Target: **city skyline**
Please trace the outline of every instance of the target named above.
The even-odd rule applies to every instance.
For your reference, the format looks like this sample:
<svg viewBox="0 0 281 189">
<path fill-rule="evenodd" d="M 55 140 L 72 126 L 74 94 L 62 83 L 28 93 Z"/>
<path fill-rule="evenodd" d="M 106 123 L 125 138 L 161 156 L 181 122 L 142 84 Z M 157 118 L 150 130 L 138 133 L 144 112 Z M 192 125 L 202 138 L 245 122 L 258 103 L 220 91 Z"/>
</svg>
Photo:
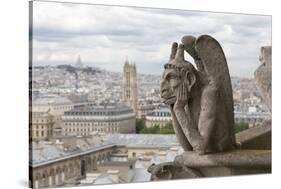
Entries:
<svg viewBox="0 0 281 189">
<path fill-rule="evenodd" d="M 80 54 L 81 55 L 83 63 L 90 66 L 99 67 L 112 71 L 121 70 L 126 57 L 130 60 L 135 61 L 140 73 L 156 74 L 160 75 L 163 70 L 163 64 L 168 61 L 170 46 L 173 41 L 179 42 L 183 35 L 191 35 L 198 36 L 202 34 L 209 34 L 215 37 L 221 44 L 225 52 L 231 76 L 248 77 L 253 77 L 254 70 L 259 64 L 259 51 L 261 46 L 271 45 L 271 17 L 262 15 L 249 15 L 222 13 L 160 9 L 95 5 L 65 3 L 35 2 L 34 7 L 33 34 L 33 65 L 47 65 L 70 64 L 74 62 Z M 187 54 L 185 59 L 190 60 L 190 58 Z"/>
</svg>

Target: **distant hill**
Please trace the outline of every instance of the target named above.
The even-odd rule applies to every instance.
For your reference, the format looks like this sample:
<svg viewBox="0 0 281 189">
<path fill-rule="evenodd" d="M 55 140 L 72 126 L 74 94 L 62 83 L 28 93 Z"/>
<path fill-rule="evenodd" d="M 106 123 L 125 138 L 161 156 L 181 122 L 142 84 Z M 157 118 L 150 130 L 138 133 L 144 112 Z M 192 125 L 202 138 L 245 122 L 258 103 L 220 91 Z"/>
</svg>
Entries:
<svg viewBox="0 0 281 189">
<path fill-rule="evenodd" d="M 58 65 L 57 68 L 61 69 L 65 69 L 67 71 L 71 73 L 77 73 L 75 72 L 80 71 L 90 74 L 100 73 L 100 70 L 94 69 L 92 67 L 80 68 L 75 67 L 71 65 Z"/>
</svg>

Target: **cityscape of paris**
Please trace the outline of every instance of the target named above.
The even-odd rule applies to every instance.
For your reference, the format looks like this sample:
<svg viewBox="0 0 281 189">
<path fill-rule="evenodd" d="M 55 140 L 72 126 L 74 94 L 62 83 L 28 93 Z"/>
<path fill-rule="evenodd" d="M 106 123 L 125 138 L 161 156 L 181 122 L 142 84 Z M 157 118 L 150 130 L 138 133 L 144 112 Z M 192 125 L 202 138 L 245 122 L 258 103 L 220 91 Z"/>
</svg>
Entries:
<svg viewBox="0 0 281 189">
<path fill-rule="evenodd" d="M 150 165 L 171 161 L 184 151 L 176 138 L 172 123 L 172 117 L 169 107 L 163 103 L 160 94 L 161 73 L 169 59 L 170 44 L 185 34 L 198 35 L 202 33 L 209 33 L 217 37 L 225 49 L 230 72 L 234 104 L 235 134 L 247 129 L 261 126 L 264 121 L 271 119 L 271 112 L 264 103 L 254 77 L 254 72 L 260 63 L 259 59 L 261 46 L 271 45 L 270 20 L 266 16 L 250 15 L 238 15 L 218 13 L 124 7 L 48 2 L 32 2 L 33 9 L 32 32 L 32 58 L 29 69 L 30 79 L 29 85 L 30 109 L 29 137 L 30 147 L 30 185 L 35 188 L 66 186 L 76 186 L 147 182 L 151 180 L 151 174 L 147 171 Z M 186 20 L 189 26 L 180 26 L 178 21 Z M 198 20 L 205 23 L 197 24 Z M 217 21 L 223 26 L 218 27 Z"/>
</svg>

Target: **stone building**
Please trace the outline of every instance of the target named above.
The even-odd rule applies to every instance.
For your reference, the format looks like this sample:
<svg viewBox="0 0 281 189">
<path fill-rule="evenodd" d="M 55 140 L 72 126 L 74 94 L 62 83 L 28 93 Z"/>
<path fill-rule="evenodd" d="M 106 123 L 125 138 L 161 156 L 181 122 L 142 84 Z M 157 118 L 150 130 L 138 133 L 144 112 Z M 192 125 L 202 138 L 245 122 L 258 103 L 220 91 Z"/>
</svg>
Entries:
<svg viewBox="0 0 281 189">
<path fill-rule="evenodd" d="M 155 107 L 153 105 L 149 104 L 142 104 L 138 107 L 138 111 L 137 116 L 139 118 L 145 118 L 148 113 L 154 110 Z"/>
<path fill-rule="evenodd" d="M 74 105 L 71 100 L 70 101 L 67 97 L 53 96 L 43 96 L 45 97 L 40 97 L 36 99 L 32 102 L 32 111 L 35 112 L 45 112 L 49 111 L 50 114 L 56 117 L 59 116 L 61 116 L 65 113 L 63 112 L 69 110 L 73 109 Z"/>
<path fill-rule="evenodd" d="M 147 172 L 147 168 L 152 164 L 171 160 L 177 155 L 181 153 L 182 149 L 180 148 L 175 135 L 156 135 L 146 134 L 142 135 L 134 134 L 112 134 L 103 136 L 96 135 L 89 137 L 61 137 L 59 140 L 54 138 L 50 141 L 32 142 L 32 155 L 29 163 L 30 169 L 30 186 L 37 188 L 65 186 L 90 185 L 139 182 L 150 181 L 150 173 Z"/>
<path fill-rule="evenodd" d="M 47 144 L 32 144 L 32 159 L 30 163 L 30 185 L 34 188 L 66 186 L 69 185 L 74 186 L 78 184 L 80 180 L 86 176 L 86 172 L 97 169 L 98 165 L 109 160 L 110 154 L 114 152 L 116 147 L 113 145 L 97 145 L 93 147 L 88 147 L 89 149 L 82 148 L 66 151 L 63 147 L 61 142 L 56 142 L 54 145 L 53 143 Z"/>
<path fill-rule="evenodd" d="M 269 120 L 271 118 L 271 114 L 268 112 L 235 112 L 235 123 L 248 123 L 249 125 L 249 127 L 257 126 L 261 126 L 262 125 L 264 121 Z"/>
<path fill-rule="evenodd" d="M 71 110 L 65 112 L 62 118 L 63 122 L 62 131 L 62 135 L 67 136 L 84 136 L 91 135 L 96 132 L 105 133 L 135 133 L 135 129 L 136 125 L 135 116 L 133 110 L 126 106 L 122 105 L 106 105 L 102 106 L 88 106 L 79 108 L 75 108 Z"/>
<path fill-rule="evenodd" d="M 134 110 L 135 114 L 137 114 L 138 108 L 138 96 L 137 77 L 136 68 L 135 64 L 129 64 L 128 60 L 126 60 L 126 61 L 123 68 L 123 74 L 122 91 L 123 101 L 126 105 L 130 107 Z"/>
<path fill-rule="evenodd" d="M 48 139 L 53 136 L 53 124 L 54 126 L 53 116 L 48 113 L 50 112 L 32 112 L 31 120 L 30 123 L 29 127 L 30 134 L 29 136 L 31 140 L 44 140 Z"/>
<path fill-rule="evenodd" d="M 49 112 L 49 114 L 53 116 L 54 125 L 53 128 L 53 133 L 56 137 L 57 136 L 61 134 L 61 130 L 62 122 L 61 118 L 65 111 L 66 111 L 70 110 L 74 108 L 74 105 L 71 100 L 70 101 L 67 97 L 55 96 L 43 96 L 45 97 L 40 97 L 32 101 L 31 111 L 34 112 Z"/>
<path fill-rule="evenodd" d="M 164 127 L 167 123 L 172 122 L 171 112 L 170 112 L 169 108 L 163 107 L 162 108 L 156 109 L 148 113 L 147 114 L 145 119 L 146 123 L 146 127 L 153 127 L 157 125 L 161 128 L 162 127 Z"/>
</svg>

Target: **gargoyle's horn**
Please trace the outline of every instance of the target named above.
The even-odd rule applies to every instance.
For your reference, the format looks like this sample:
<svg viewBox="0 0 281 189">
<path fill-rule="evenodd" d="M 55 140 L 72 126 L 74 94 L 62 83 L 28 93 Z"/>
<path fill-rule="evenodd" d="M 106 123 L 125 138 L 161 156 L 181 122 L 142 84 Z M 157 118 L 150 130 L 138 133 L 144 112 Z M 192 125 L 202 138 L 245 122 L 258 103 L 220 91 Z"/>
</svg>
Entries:
<svg viewBox="0 0 281 189">
<path fill-rule="evenodd" d="M 175 41 L 172 45 L 170 57 L 170 60 L 173 60 L 175 58 L 178 46 L 178 45 Z"/>
<path fill-rule="evenodd" d="M 179 60 L 184 61 L 184 45 L 183 44 L 179 44 L 176 55 L 175 59 Z"/>
</svg>

